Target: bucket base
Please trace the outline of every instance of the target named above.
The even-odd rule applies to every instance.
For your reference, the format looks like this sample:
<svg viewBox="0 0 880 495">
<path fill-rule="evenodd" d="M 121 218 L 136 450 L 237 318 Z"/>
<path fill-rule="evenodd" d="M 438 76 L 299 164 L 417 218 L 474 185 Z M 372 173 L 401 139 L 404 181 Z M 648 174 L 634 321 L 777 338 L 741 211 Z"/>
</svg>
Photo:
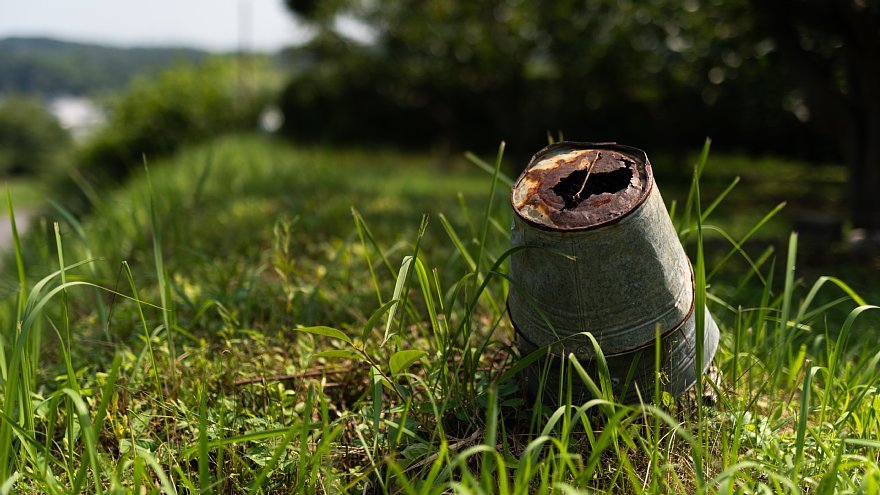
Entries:
<svg viewBox="0 0 880 495">
<path fill-rule="evenodd" d="M 644 401 L 649 403 L 655 391 L 655 342 L 634 351 L 605 357 L 616 402 L 632 404 Z M 696 338 L 695 311 L 679 328 L 661 338 L 660 363 L 662 389 L 677 398 L 696 383 Z M 550 349 L 546 355 L 520 372 L 520 379 L 527 396 L 534 400 L 540 395 L 543 403 L 556 407 L 564 403 L 567 395 L 565 370 L 569 369 L 565 360 L 567 354 L 564 350 Z M 702 364 L 704 373 L 711 363 L 718 345 L 719 333 L 717 325 L 706 309 L 705 320 Z M 577 373 L 571 370 L 571 395 L 573 404 L 580 404 L 595 398 Z M 600 382 L 595 360 L 588 357 L 578 357 L 578 361 L 598 386 Z M 518 346 L 522 357 L 539 350 L 536 346 L 520 336 Z"/>
</svg>

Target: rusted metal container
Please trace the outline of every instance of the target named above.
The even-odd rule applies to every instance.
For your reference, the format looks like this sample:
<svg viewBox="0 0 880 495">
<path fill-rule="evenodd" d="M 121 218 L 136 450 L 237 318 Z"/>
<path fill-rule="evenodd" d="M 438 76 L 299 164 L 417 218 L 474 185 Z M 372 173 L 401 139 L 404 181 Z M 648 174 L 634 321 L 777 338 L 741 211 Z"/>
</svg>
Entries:
<svg viewBox="0 0 880 495">
<path fill-rule="evenodd" d="M 623 401 L 637 401 L 636 389 L 653 391 L 656 331 L 660 329 L 662 370 L 667 378 L 664 389 L 677 396 L 696 382 L 693 270 L 679 241 L 653 177 L 650 163 L 643 150 L 617 144 L 562 142 L 548 146 L 535 155 L 512 189 L 511 202 L 515 212 L 511 236 L 511 246 L 530 246 L 511 255 L 508 311 L 519 336 L 521 354 L 548 346 L 550 358 L 574 353 L 589 371 L 592 364 L 593 346 L 583 332 L 589 332 L 597 339 L 608 362 L 616 392 Z M 706 312 L 703 364 L 708 367 L 718 344 L 718 328 Z M 527 389 L 535 389 L 541 361 L 525 372 Z"/>
</svg>

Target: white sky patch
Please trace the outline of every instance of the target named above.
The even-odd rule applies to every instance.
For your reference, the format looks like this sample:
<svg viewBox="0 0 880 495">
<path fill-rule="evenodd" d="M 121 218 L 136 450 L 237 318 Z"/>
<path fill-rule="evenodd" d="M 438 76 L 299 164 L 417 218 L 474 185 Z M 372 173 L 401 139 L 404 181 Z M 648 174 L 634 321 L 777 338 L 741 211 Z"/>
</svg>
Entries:
<svg viewBox="0 0 880 495">
<path fill-rule="evenodd" d="M 336 31 L 351 40 L 364 45 L 369 45 L 374 43 L 377 37 L 377 33 L 375 29 L 352 15 L 342 14 L 335 17 L 333 26 Z"/>
<path fill-rule="evenodd" d="M 58 120 L 60 125 L 71 133 L 75 139 L 80 140 L 88 136 L 91 132 L 104 124 L 106 120 L 103 110 L 91 99 L 83 97 L 62 96 L 52 99 L 49 103 L 49 110 Z"/>
<path fill-rule="evenodd" d="M 297 21 L 286 8 L 282 0 L 152 0 L 147 2 L 128 0 L 0 0 L 0 38 L 15 36 L 41 36 L 73 41 L 92 42 L 122 46 L 184 46 L 219 51 L 233 51 L 243 47 L 249 51 L 274 51 L 287 46 L 304 43 L 312 36 L 311 29 Z"/>
</svg>

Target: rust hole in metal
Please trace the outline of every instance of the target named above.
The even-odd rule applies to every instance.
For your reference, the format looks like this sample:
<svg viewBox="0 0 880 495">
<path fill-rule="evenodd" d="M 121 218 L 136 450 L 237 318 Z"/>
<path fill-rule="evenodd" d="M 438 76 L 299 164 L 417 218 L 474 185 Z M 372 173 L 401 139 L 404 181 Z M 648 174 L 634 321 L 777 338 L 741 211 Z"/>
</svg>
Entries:
<svg viewBox="0 0 880 495">
<path fill-rule="evenodd" d="M 563 210 L 571 210 L 576 208 L 590 196 L 605 193 L 613 194 L 623 190 L 629 186 L 633 175 L 632 164 L 629 160 L 620 160 L 625 166 L 609 172 L 593 172 L 588 175 L 588 169 L 576 170 L 559 181 L 556 185 L 552 187 L 552 191 L 563 200 L 564 204 Z"/>
</svg>

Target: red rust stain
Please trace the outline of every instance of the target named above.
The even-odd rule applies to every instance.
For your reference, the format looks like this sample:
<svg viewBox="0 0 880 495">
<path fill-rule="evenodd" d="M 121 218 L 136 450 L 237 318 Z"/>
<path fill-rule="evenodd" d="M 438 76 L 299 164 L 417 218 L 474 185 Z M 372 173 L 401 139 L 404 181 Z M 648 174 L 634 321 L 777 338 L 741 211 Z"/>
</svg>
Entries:
<svg viewBox="0 0 880 495">
<path fill-rule="evenodd" d="M 653 180 L 650 164 L 643 158 L 620 151 L 612 146 L 601 146 L 580 149 L 572 143 L 568 146 L 558 146 L 547 148 L 537 155 L 521 175 L 514 187 L 526 187 L 525 191 L 520 190 L 516 195 L 520 203 L 512 206 L 527 220 L 552 228 L 563 230 L 579 229 L 609 222 L 624 215 L 638 206 L 650 190 Z M 607 192 L 583 202 L 573 208 L 566 208 L 564 199 L 552 189 L 564 178 L 580 170 L 584 170 L 595 160 L 590 176 L 596 173 L 595 180 L 601 180 L 600 174 L 606 174 L 625 168 L 632 169 L 632 177 L 630 185 L 616 192 Z M 535 170 L 536 164 L 549 162 L 553 165 Z M 581 151 L 574 155 L 553 157 L 553 154 L 571 153 L 573 151 Z M 527 206 L 535 209 L 530 213 L 522 210 Z"/>
</svg>

